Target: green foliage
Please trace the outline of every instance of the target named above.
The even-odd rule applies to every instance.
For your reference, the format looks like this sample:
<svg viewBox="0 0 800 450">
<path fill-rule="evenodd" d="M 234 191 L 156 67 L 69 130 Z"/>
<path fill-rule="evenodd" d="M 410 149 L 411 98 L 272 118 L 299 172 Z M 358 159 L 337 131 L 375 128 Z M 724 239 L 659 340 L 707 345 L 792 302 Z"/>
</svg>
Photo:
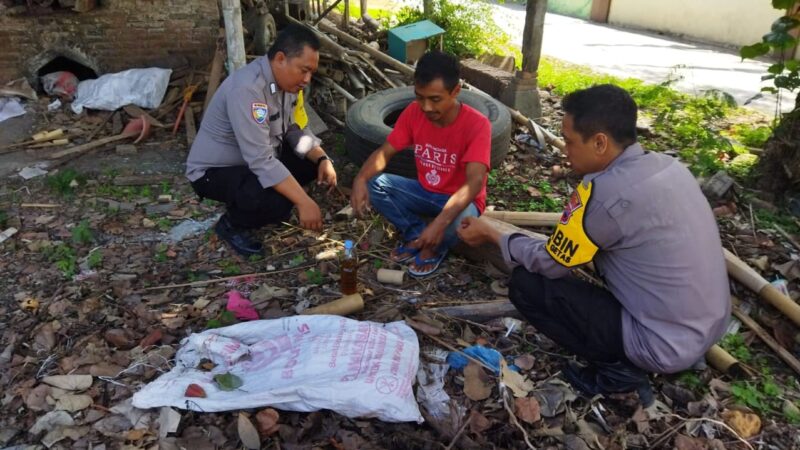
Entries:
<svg viewBox="0 0 800 450">
<path fill-rule="evenodd" d="M 741 334 L 735 333 L 731 333 L 724 336 L 720 342 L 720 346 L 741 362 L 744 363 L 748 363 L 752 360 L 752 356 Z"/>
<path fill-rule="evenodd" d="M 156 253 L 154 257 L 155 261 L 161 263 L 166 262 L 168 258 L 167 257 L 166 253 L 168 249 L 168 245 L 162 243 L 157 245 L 155 249 Z"/>
<path fill-rule="evenodd" d="M 62 273 L 65 278 L 70 279 L 77 273 L 77 255 L 74 249 L 68 245 L 63 243 L 45 249 L 45 254 L 48 260 L 54 263 L 55 267 Z"/>
<path fill-rule="evenodd" d="M 5 228 L 7 223 L 8 217 L 7 213 L 4 211 L 0 210 L 0 228 Z"/>
<path fill-rule="evenodd" d="M 753 127 L 747 124 L 738 124 L 732 126 L 729 133 L 731 136 L 745 146 L 759 148 L 763 148 L 766 142 L 772 133 L 773 129 L 767 126 L 763 126 Z"/>
<path fill-rule="evenodd" d="M 443 38 L 443 50 L 461 57 L 476 56 L 483 54 L 519 54 L 518 50 L 514 51 L 510 38 L 494 21 L 491 7 L 486 3 L 476 0 L 465 0 L 456 2 L 451 0 L 432 0 L 432 14 L 427 18 L 446 31 Z M 400 26 L 420 21 L 425 19 L 422 9 L 405 6 L 396 15 L 397 23 L 389 23 L 390 26 Z"/>
<path fill-rule="evenodd" d="M 87 263 L 90 269 L 94 269 L 99 267 L 102 265 L 103 257 L 102 252 L 98 249 L 94 249 L 96 250 L 91 251 L 87 257 Z"/>
<path fill-rule="evenodd" d="M 697 373 L 691 370 L 688 370 L 681 373 L 680 374 L 677 380 L 678 383 L 692 390 L 701 391 L 705 388 L 705 384 L 700 378 Z"/>
<path fill-rule="evenodd" d="M 93 241 L 93 237 L 87 220 L 82 220 L 79 224 L 73 227 L 71 231 L 71 235 L 73 243 L 77 245 L 82 245 L 87 244 Z"/>
<path fill-rule="evenodd" d="M 207 329 L 219 328 L 231 325 L 236 324 L 238 321 L 235 316 L 231 311 L 224 310 L 215 318 L 208 321 L 206 325 Z"/>
<path fill-rule="evenodd" d="M 297 254 L 290 260 L 289 265 L 291 267 L 296 267 L 304 263 L 305 261 L 305 256 L 302 254 Z"/>
<path fill-rule="evenodd" d="M 758 157 L 753 154 L 746 153 L 744 154 L 738 155 L 731 160 L 727 168 L 730 174 L 737 178 L 745 180 L 750 178 L 753 169 L 756 165 L 758 161 Z"/>
<path fill-rule="evenodd" d="M 716 90 L 708 90 L 701 96 L 693 96 L 676 91 L 670 87 L 674 79 L 658 85 L 646 84 L 641 80 L 629 78 L 625 79 L 593 72 L 587 68 L 544 58 L 540 65 L 538 78 L 541 86 L 549 86 L 556 94 L 563 95 L 598 84 L 614 84 L 628 91 L 637 103 L 641 115 L 652 123 L 651 129 L 658 138 L 652 142 L 642 139 L 643 143 L 654 149 L 667 149 L 679 151 L 681 158 L 690 164 L 690 169 L 697 175 L 708 175 L 724 168 L 731 156 L 746 150 L 735 148 L 719 125 L 735 111 L 735 104 L 730 95 Z"/>
<path fill-rule="evenodd" d="M 239 265 L 232 261 L 228 260 L 222 260 L 219 262 L 223 275 L 228 276 L 233 276 L 241 274 L 241 269 Z"/>
<path fill-rule="evenodd" d="M 737 403 L 747 406 L 762 414 L 775 413 L 781 411 L 783 390 L 775 381 L 773 377 L 768 370 L 764 370 L 762 378 L 754 381 L 736 381 L 731 384 L 731 393 Z M 787 411 L 783 414 L 790 420 L 794 420 L 793 415 L 793 411 Z"/>
<path fill-rule="evenodd" d="M 45 184 L 55 193 L 62 196 L 70 196 L 74 194 L 74 186 L 76 185 L 81 186 L 85 184 L 86 178 L 73 169 L 67 169 L 57 172 L 56 174 L 45 178 Z"/>
<path fill-rule="evenodd" d="M 310 269 L 304 272 L 308 278 L 308 282 L 316 285 L 320 285 L 324 283 L 324 278 L 322 274 L 319 270 L 315 269 Z"/>
<path fill-rule="evenodd" d="M 800 228 L 791 215 L 784 212 L 776 212 L 774 213 L 767 210 L 754 210 L 754 217 L 757 224 L 760 228 L 771 228 L 775 224 L 780 226 L 789 233 L 800 233 Z"/>
<path fill-rule="evenodd" d="M 373 268 L 377 270 L 383 267 L 383 261 L 378 259 L 374 259 L 373 262 Z"/>
<path fill-rule="evenodd" d="M 783 10 L 784 14 L 772 23 L 770 31 L 762 37 L 762 41 L 751 45 L 745 46 L 740 49 L 740 56 L 744 59 L 751 59 L 766 55 L 771 52 L 777 53 L 780 59 L 768 67 L 767 74 L 762 76 L 762 80 L 770 80 L 774 86 L 764 87 L 761 91 L 776 92 L 781 89 L 793 91 L 800 87 L 800 60 L 785 58 L 786 51 L 795 47 L 798 43 L 798 38 L 794 35 L 800 27 L 800 20 L 797 14 L 786 14 L 795 10 L 798 0 L 773 0 L 772 4 L 775 9 Z"/>
</svg>

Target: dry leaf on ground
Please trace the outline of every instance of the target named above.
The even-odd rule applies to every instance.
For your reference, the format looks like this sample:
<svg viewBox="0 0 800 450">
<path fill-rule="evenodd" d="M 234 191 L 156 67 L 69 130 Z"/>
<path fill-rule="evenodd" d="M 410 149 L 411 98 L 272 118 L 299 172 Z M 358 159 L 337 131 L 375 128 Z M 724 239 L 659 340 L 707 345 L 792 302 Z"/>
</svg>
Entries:
<svg viewBox="0 0 800 450">
<path fill-rule="evenodd" d="M 524 398 L 515 398 L 515 414 L 517 418 L 529 424 L 532 424 L 541 420 L 540 407 L 538 401 L 533 397 L 528 397 Z"/>
<path fill-rule="evenodd" d="M 761 420 L 758 415 L 751 413 L 747 413 L 737 410 L 725 410 L 721 415 L 725 423 L 727 424 L 739 434 L 742 438 L 747 439 L 758 434 L 761 429 Z"/>
<path fill-rule="evenodd" d="M 478 401 L 486 399 L 491 395 L 492 387 L 491 379 L 481 366 L 471 361 L 470 361 L 464 370 L 464 392 L 467 397 L 474 401 Z"/>
<path fill-rule="evenodd" d="M 258 432 L 248 417 L 241 412 L 238 417 L 237 428 L 240 439 L 243 445 L 249 449 L 259 449 L 261 445 L 261 441 Z"/>
<path fill-rule="evenodd" d="M 502 383 L 511 389 L 515 397 L 526 397 L 533 388 L 533 383 L 529 380 L 519 373 L 509 369 L 505 360 L 501 359 L 501 379 Z"/>
<path fill-rule="evenodd" d="M 92 375 L 55 375 L 42 378 L 43 383 L 66 390 L 77 391 L 88 389 L 92 384 Z"/>
<path fill-rule="evenodd" d="M 258 412 L 256 415 L 256 419 L 259 433 L 263 436 L 269 436 L 277 432 L 279 428 L 278 421 L 280 416 L 277 411 L 271 408 L 267 408 Z"/>
</svg>

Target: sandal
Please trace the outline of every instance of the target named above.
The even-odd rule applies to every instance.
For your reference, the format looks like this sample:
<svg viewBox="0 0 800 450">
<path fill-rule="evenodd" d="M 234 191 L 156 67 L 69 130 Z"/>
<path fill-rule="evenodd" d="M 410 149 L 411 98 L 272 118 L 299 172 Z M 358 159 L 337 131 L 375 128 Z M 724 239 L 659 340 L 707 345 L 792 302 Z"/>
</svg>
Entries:
<svg viewBox="0 0 800 450">
<path fill-rule="evenodd" d="M 408 271 L 409 274 L 414 277 L 424 277 L 429 275 L 435 272 L 438 268 L 447 255 L 446 249 L 437 255 L 430 258 L 425 259 L 421 259 L 418 253 L 414 258 L 414 266 L 419 267 L 429 265 L 433 265 L 433 267 L 428 270 L 423 271 L 415 270 L 413 267 L 409 266 Z"/>
<path fill-rule="evenodd" d="M 407 247 L 405 244 L 401 243 L 393 251 L 389 258 L 396 263 L 403 263 L 411 259 L 416 257 L 420 250 L 416 248 Z M 401 256 L 395 256 L 397 255 L 403 255 Z"/>
</svg>

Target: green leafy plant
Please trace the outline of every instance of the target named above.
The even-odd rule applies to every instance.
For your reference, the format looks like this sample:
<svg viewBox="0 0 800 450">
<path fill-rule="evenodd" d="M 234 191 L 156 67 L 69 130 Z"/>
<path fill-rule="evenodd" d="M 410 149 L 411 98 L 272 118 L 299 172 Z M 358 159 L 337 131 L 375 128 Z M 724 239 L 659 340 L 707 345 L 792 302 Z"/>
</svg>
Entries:
<svg viewBox="0 0 800 450">
<path fill-rule="evenodd" d="M 102 265 L 103 257 L 102 252 L 98 249 L 96 249 L 91 251 L 87 257 L 87 263 L 90 269 L 94 269 L 99 267 Z"/>
<path fill-rule="evenodd" d="M 296 267 L 304 263 L 305 261 L 305 256 L 302 254 L 296 254 L 289 262 L 289 266 L 292 267 Z"/>
<path fill-rule="evenodd" d="M 74 249 L 68 245 L 60 242 L 58 245 L 45 248 L 45 254 L 48 260 L 54 263 L 55 267 L 62 273 L 65 278 L 70 279 L 77 273 L 77 255 Z"/>
<path fill-rule="evenodd" d="M 681 372 L 676 381 L 680 384 L 692 390 L 703 390 L 705 384 L 700 378 L 696 372 L 689 370 L 687 371 Z"/>
<path fill-rule="evenodd" d="M 315 269 L 310 269 L 305 272 L 309 282 L 316 285 L 320 285 L 324 283 L 324 278 L 322 274 L 319 270 Z"/>
<path fill-rule="evenodd" d="M 232 261 L 228 260 L 222 260 L 219 262 L 223 275 L 228 276 L 233 276 L 241 274 L 241 267 Z"/>
<path fill-rule="evenodd" d="M 67 169 L 57 172 L 56 174 L 46 177 L 45 184 L 54 192 L 59 195 L 65 196 L 69 196 L 73 195 L 75 186 L 85 185 L 86 178 L 73 169 Z"/>
<path fill-rule="evenodd" d="M 520 54 L 512 45 L 510 38 L 494 21 L 491 7 L 486 3 L 475 0 L 454 1 L 450 0 L 432 0 L 432 12 L 428 19 L 435 23 L 446 31 L 443 37 L 443 47 L 445 51 L 462 57 L 467 56 L 477 56 L 483 54 Z M 421 7 L 415 8 L 406 6 L 399 10 L 396 16 L 397 23 L 392 25 L 405 25 L 426 19 Z"/>
<path fill-rule="evenodd" d="M 161 263 L 166 262 L 168 258 L 166 254 L 169 247 L 165 244 L 161 243 L 156 246 L 155 251 L 156 249 L 156 253 L 154 257 L 155 261 Z"/>
<path fill-rule="evenodd" d="M 79 245 L 83 245 L 92 242 L 93 238 L 91 230 L 89 227 L 88 221 L 84 219 L 77 225 L 72 228 L 71 233 L 72 240 L 74 244 Z"/>
<path fill-rule="evenodd" d="M 720 342 L 720 346 L 741 362 L 746 363 L 751 362 L 752 356 L 741 334 L 735 333 L 730 333 L 725 335 Z"/>
<path fill-rule="evenodd" d="M 224 310 L 215 318 L 208 321 L 206 325 L 207 329 L 219 328 L 239 323 L 235 316 L 231 311 Z"/>
<path fill-rule="evenodd" d="M 735 124 L 729 129 L 729 134 L 743 145 L 756 148 L 763 148 L 766 142 L 772 133 L 773 128 L 769 126 L 752 126 L 748 124 Z"/>
</svg>

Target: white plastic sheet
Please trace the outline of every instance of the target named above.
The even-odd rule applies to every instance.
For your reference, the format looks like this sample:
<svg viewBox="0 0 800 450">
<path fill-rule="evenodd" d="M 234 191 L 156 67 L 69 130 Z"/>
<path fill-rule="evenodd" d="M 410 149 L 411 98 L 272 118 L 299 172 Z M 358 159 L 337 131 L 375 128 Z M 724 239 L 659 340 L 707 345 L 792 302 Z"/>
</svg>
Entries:
<svg viewBox="0 0 800 450">
<path fill-rule="evenodd" d="M 224 411 L 270 406 L 285 410 L 305 412 L 330 409 L 348 417 L 372 417 L 389 422 L 423 421 L 415 400 L 412 387 L 419 365 L 419 346 L 416 333 L 403 322 L 385 324 L 353 320 L 337 316 L 320 315 L 287 317 L 282 319 L 252 321 L 194 334 L 184 339 L 178 352 L 174 369 L 147 385 L 133 396 L 133 405 L 138 408 L 170 406 L 199 411 Z M 238 390 L 221 391 L 213 380 L 214 374 L 231 373 L 241 378 L 244 383 Z M 207 394 L 207 398 L 188 398 L 183 395 L 190 384 L 199 384 Z M 204 357 L 217 365 L 212 371 L 206 372 L 196 368 Z"/>
<path fill-rule="evenodd" d="M 20 116 L 25 114 L 26 112 L 19 99 L 15 97 L 0 97 L 0 122 L 4 121 L 11 118 Z"/>
<path fill-rule="evenodd" d="M 151 109 L 159 106 L 168 87 L 171 69 L 149 68 L 145 69 L 132 69 L 122 72 L 104 75 L 96 79 L 84 80 L 79 83 L 76 95 L 71 107 L 76 114 L 80 114 L 84 108 L 112 111 L 126 105 L 131 104 L 144 108 Z"/>
</svg>

